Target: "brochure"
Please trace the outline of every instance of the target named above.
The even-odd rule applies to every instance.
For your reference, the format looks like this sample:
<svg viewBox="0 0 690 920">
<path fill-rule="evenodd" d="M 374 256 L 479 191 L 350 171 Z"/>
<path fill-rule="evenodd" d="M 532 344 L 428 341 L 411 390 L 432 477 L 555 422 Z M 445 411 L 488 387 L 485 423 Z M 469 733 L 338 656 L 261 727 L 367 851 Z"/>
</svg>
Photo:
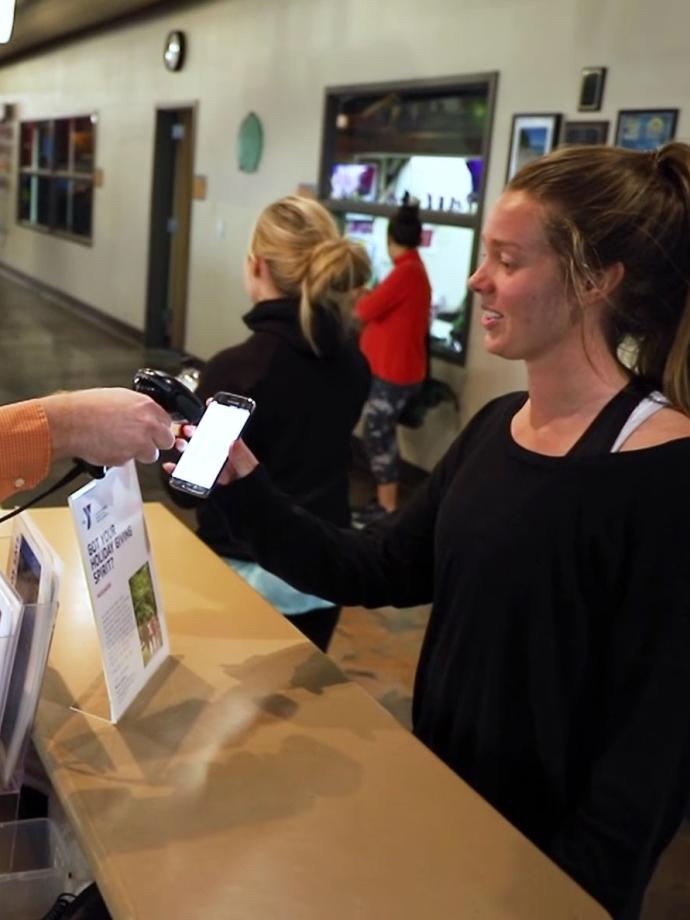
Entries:
<svg viewBox="0 0 690 920">
<path fill-rule="evenodd" d="M 146 527 L 142 500 L 134 462 L 110 469 L 104 478 L 92 481 L 69 497 L 69 502 L 76 529 L 103 658 L 111 721 L 116 722 L 169 655 L 168 633 Z"/>
<path fill-rule="evenodd" d="M 7 578 L 21 599 L 23 606 L 13 663 L 8 683 L 5 707 L 0 728 L 0 766 L 2 787 L 8 787 L 18 765 L 31 729 L 38 701 L 56 617 L 62 563 L 26 513 L 16 519 L 13 528 Z"/>
<path fill-rule="evenodd" d="M 2 723 L 10 677 L 12 671 L 20 629 L 23 610 L 23 604 L 20 596 L 4 575 L 0 572 L 0 724 Z"/>
</svg>

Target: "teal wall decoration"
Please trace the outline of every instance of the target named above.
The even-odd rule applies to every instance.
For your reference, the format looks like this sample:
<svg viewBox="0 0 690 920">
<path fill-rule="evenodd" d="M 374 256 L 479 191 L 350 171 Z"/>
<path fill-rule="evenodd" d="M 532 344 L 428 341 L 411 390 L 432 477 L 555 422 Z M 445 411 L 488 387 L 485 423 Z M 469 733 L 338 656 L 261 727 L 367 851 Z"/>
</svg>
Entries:
<svg viewBox="0 0 690 920">
<path fill-rule="evenodd" d="M 258 170 L 263 148 L 263 129 L 260 119 L 254 112 L 250 112 L 241 123 L 238 134 L 237 145 L 238 167 L 243 172 L 252 173 Z"/>
</svg>

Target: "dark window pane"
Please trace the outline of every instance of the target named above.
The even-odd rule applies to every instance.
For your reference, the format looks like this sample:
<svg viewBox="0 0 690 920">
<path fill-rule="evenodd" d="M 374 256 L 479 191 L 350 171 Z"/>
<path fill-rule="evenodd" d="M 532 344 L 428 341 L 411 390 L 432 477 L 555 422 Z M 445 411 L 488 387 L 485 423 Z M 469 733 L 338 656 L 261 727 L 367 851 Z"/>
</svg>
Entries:
<svg viewBox="0 0 690 920">
<path fill-rule="evenodd" d="M 61 231 L 89 238 L 91 233 L 92 185 L 88 182 L 61 178 L 55 180 L 55 229 Z"/>
<path fill-rule="evenodd" d="M 51 206 L 51 193 L 52 179 L 44 177 L 37 177 L 37 193 L 35 205 L 35 222 L 43 226 L 50 226 Z"/>
<path fill-rule="evenodd" d="M 20 144 L 20 163 L 21 167 L 32 167 L 32 152 L 34 127 L 34 123 L 24 123 L 21 125 Z"/>
<path fill-rule="evenodd" d="M 21 143 L 21 165 L 34 169 L 50 169 L 52 161 L 52 141 L 49 121 L 29 121 L 22 124 Z"/>
<path fill-rule="evenodd" d="M 66 171 L 70 168 L 69 157 L 69 150 L 70 132 L 72 119 L 60 119 L 55 122 L 55 160 L 54 169 Z"/>
<path fill-rule="evenodd" d="M 94 139 L 95 127 L 90 117 L 82 117 L 74 119 L 73 144 L 74 142 L 74 163 L 73 167 L 75 171 L 93 173 L 94 165 Z"/>
<path fill-rule="evenodd" d="M 369 96 L 343 96 L 338 101 L 338 111 L 335 117 L 335 163 L 350 163 L 355 155 L 360 160 L 365 160 L 368 154 L 409 157 L 415 155 L 475 157 L 481 154 L 488 110 L 486 84 L 468 85 L 457 89 L 431 94 L 413 91 L 400 93 L 390 91 Z"/>
<path fill-rule="evenodd" d="M 20 180 L 19 199 L 18 216 L 21 221 L 29 221 L 31 210 L 31 181 L 33 177 L 26 175 L 21 175 Z"/>
<path fill-rule="evenodd" d="M 35 150 L 33 155 L 37 162 L 34 165 L 40 169 L 50 169 L 52 166 L 52 137 L 50 129 L 50 123 L 46 121 L 36 123 L 36 130 L 34 134 L 34 144 Z"/>
<path fill-rule="evenodd" d="M 29 122 L 21 125 L 21 166 L 37 169 L 47 169 L 51 167 L 51 160 L 52 148 L 50 126 L 50 122 Z"/>
<path fill-rule="evenodd" d="M 21 176 L 20 190 L 20 218 L 33 224 L 44 226 L 49 226 L 50 222 L 51 178 L 33 175 L 25 176 Z"/>
<path fill-rule="evenodd" d="M 73 219 L 72 232 L 78 235 L 90 238 L 92 231 L 92 214 L 93 192 L 92 186 L 90 182 L 79 181 L 75 180 L 73 187 Z"/>
<path fill-rule="evenodd" d="M 72 182 L 71 180 L 59 178 L 54 181 L 55 197 L 55 229 L 61 230 L 67 232 L 71 232 L 72 220 L 72 200 L 71 190 Z"/>
</svg>

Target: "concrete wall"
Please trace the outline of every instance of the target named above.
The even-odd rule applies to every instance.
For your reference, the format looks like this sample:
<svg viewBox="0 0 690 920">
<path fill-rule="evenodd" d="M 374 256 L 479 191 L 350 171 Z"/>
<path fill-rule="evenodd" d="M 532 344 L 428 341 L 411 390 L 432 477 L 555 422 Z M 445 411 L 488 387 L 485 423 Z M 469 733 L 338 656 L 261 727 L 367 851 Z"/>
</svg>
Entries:
<svg viewBox="0 0 690 920">
<path fill-rule="evenodd" d="M 241 263 L 253 218 L 267 202 L 317 178 L 324 86 L 350 83 L 436 77 L 496 70 L 500 75 L 488 186 L 489 204 L 500 194 L 504 179 L 512 113 L 557 111 L 575 118 L 581 67 L 600 64 L 609 67 L 603 110 L 595 117 L 615 120 L 619 108 L 679 107 L 678 138 L 689 137 L 686 39 L 690 8 L 685 0 L 425 0 L 224 0 L 214 0 L 78 41 L 0 69 L 0 100 L 16 104 L 20 120 L 98 112 L 97 165 L 103 170 L 105 183 L 95 194 L 93 246 L 89 247 L 37 233 L 11 223 L 0 260 L 138 328 L 144 325 L 150 193 L 155 105 L 198 103 L 195 172 L 208 178 L 208 199 L 193 204 L 186 348 L 203 357 L 245 336 L 240 317 L 247 305 L 241 284 Z M 436 360 L 433 371 L 461 392 L 463 421 L 489 398 L 524 384 L 521 366 L 487 356 L 482 350 L 480 326 L 472 327 L 466 370 Z M 403 433 L 405 457 L 428 469 L 455 435 L 461 422 L 445 404 L 432 412 L 423 431 Z M 260 114 L 265 128 L 265 154 L 258 174 L 246 175 L 236 168 L 235 141 L 238 124 L 250 109 Z M 187 31 L 188 55 L 183 71 L 171 75 L 162 66 L 164 37 L 172 27 Z"/>
</svg>

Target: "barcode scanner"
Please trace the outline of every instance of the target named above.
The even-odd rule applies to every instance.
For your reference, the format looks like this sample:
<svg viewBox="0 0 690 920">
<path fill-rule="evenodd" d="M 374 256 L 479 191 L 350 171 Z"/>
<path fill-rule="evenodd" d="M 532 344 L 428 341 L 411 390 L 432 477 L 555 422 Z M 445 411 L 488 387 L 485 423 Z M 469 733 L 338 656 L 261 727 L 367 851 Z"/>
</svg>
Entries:
<svg viewBox="0 0 690 920">
<path fill-rule="evenodd" d="M 150 368 L 140 368 L 133 377 L 133 389 L 149 396 L 168 413 L 173 421 L 187 421 L 193 424 L 198 422 L 205 409 L 204 404 L 194 392 L 179 379 L 165 372 Z M 90 464 L 83 460 L 75 458 L 80 472 L 86 473 L 93 478 L 102 478 L 107 471 L 105 467 Z"/>
<path fill-rule="evenodd" d="M 173 421 L 187 421 L 195 425 L 204 413 L 205 406 L 202 400 L 187 386 L 177 378 L 165 372 L 149 368 L 141 368 L 135 374 L 133 380 L 133 390 L 148 395 L 170 415 Z M 86 474 L 95 479 L 103 478 L 107 470 L 106 467 L 91 464 L 79 458 L 74 458 L 74 465 L 70 471 L 58 481 L 29 501 L 0 518 L 0 523 L 14 517 L 72 481 L 80 475 Z"/>
<path fill-rule="evenodd" d="M 150 397 L 169 414 L 172 420 L 180 422 L 186 421 L 192 424 L 197 424 L 206 409 L 203 402 L 192 390 L 176 377 L 163 371 L 150 368 L 141 368 L 135 374 L 133 380 L 133 389 Z"/>
<path fill-rule="evenodd" d="M 173 421 L 187 421 L 195 425 L 204 413 L 205 406 L 201 399 L 190 388 L 177 378 L 165 372 L 149 368 L 141 368 L 135 374 L 133 380 L 133 390 L 148 395 L 170 415 Z M 95 465 L 78 458 L 74 458 L 76 466 L 69 475 L 72 479 L 82 472 L 95 479 L 103 478 L 107 471 L 106 467 Z"/>
</svg>

